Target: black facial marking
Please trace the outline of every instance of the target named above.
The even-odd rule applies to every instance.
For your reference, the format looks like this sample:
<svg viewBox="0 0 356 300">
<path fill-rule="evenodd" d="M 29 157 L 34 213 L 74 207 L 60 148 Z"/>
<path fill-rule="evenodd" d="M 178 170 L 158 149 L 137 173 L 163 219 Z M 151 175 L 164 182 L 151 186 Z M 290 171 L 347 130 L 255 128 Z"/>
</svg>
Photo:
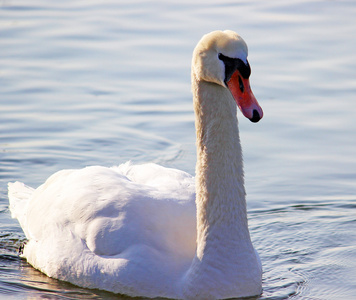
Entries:
<svg viewBox="0 0 356 300">
<path fill-rule="evenodd" d="M 238 69 L 240 73 L 243 78 L 248 79 L 251 73 L 251 71 L 249 63 L 245 64 L 241 59 L 235 58 L 231 58 L 219 53 L 218 58 L 224 62 L 225 66 L 225 83 L 227 83 L 230 79 L 233 73 Z M 241 88 L 241 83 L 240 85 L 240 90 Z"/>
</svg>

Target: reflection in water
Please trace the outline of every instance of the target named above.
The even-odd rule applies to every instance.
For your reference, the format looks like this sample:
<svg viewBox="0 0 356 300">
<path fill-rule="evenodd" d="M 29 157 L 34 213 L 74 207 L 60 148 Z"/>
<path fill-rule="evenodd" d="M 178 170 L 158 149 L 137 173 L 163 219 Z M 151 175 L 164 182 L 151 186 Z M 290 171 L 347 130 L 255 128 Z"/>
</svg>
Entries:
<svg viewBox="0 0 356 300">
<path fill-rule="evenodd" d="M 26 294 L 25 299 L 31 299 L 46 298 L 55 299 L 129 299 L 129 297 L 121 296 L 119 297 L 116 295 L 102 291 L 96 290 L 82 289 L 71 284 L 50 278 L 39 271 L 33 268 L 24 260 L 20 259 L 16 253 L 9 255 L 0 255 L 0 283 L 1 285 L 0 294 L 9 298 L 18 296 L 19 300 L 24 298 L 24 293 Z M 18 271 L 14 275 L 14 270 Z"/>
</svg>

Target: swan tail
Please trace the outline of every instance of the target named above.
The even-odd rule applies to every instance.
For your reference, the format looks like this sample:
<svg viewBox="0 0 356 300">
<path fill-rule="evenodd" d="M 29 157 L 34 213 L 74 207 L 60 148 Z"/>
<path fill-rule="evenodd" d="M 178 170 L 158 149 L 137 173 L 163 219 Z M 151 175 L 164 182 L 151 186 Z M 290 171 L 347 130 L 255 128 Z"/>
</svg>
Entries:
<svg viewBox="0 0 356 300">
<path fill-rule="evenodd" d="M 8 194 L 11 214 L 12 218 L 17 218 L 22 228 L 25 228 L 27 206 L 30 198 L 31 198 L 34 191 L 34 189 L 20 182 L 16 182 L 12 183 L 8 183 Z"/>
</svg>

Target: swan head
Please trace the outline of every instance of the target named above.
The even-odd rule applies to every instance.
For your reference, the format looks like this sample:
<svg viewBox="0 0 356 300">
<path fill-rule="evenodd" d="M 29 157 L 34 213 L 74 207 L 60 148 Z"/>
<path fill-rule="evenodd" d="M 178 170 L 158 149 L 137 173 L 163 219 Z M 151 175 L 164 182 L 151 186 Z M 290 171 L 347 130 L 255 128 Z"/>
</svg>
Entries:
<svg viewBox="0 0 356 300">
<path fill-rule="evenodd" d="M 214 31 L 208 34 L 204 35 L 197 45 L 193 53 L 192 71 L 198 79 L 217 84 L 229 90 L 236 103 L 245 117 L 249 119 L 253 122 L 258 122 L 263 116 L 263 112 L 252 92 L 249 82 L 249 78 L 251 71 L 247 58 L 248 50 L 246 43 L 238 34 L 229 30 L 224 31 Z"/>
</svg>

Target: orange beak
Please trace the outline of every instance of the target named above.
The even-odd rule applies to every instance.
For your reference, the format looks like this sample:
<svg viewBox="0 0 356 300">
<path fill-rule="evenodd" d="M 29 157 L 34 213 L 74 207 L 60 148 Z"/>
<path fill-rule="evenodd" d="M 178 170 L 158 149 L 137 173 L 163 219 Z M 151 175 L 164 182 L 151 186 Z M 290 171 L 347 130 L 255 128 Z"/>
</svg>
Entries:
<svg viewBox="0 0 356 300">
<path fill-rule="evenodd" d="M 243 114 L 248 119 L 253 122 L 258 122 L 263 116 L 263 111 L 252 92 L 249 82 L 249 79 L 243 78 L 237 69 L 233 74 L 230 79 L 227 83 L 229 89 L 239 108 Z"/>
</svg>

